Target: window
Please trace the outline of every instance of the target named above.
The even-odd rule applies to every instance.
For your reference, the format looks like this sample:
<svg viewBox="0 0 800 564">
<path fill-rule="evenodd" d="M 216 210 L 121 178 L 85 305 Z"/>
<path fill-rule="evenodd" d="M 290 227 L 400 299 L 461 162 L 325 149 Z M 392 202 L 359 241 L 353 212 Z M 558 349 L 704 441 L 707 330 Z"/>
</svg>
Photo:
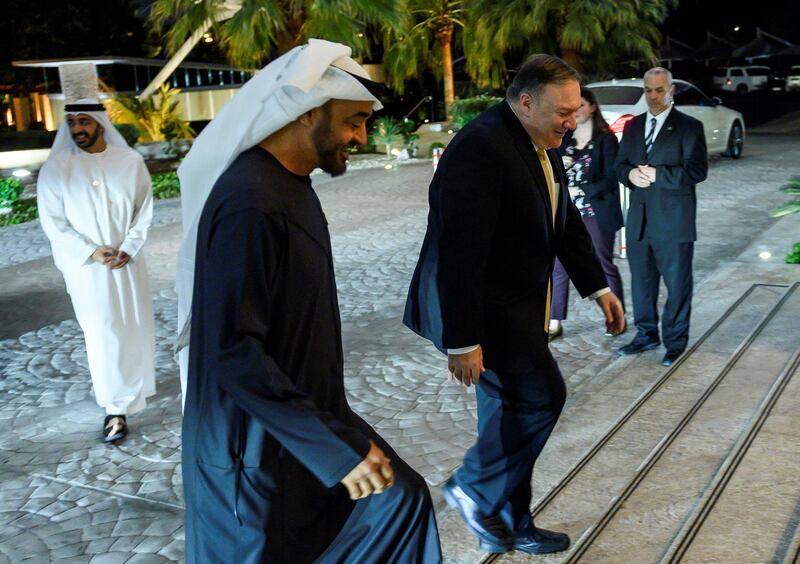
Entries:
<svg viewBox="0 0 800 564">
<path fill-rule="evenodd" d="M 756 77 L 765 77 L 770 75 L 770 69 L 765 67 L 751 67 L 746 69 L 749 76 Z"/>
<path fill-rule="evenodd" d="M 730 72 L 730 76 L 735 77 L 740 77 L 744 76 L 743 70 L 739 69 L 731 69 Z"/>
<path fill-rule="evenodd" d="M 710 100 L 700 91 L 692 85 L 684 83 L 676 83 L 676 90 L 674 98 L 675 105 L 680 106 L 689 106 L 708 105 Z"/>
<path fill-rule="evenodd" d="M 597 97 L 598 103 L 601 107 L 609 105 L 635 105 L 643 95 L 643 89 L 638 86 L 599 86 L 591 88 Z"/>
</svg>

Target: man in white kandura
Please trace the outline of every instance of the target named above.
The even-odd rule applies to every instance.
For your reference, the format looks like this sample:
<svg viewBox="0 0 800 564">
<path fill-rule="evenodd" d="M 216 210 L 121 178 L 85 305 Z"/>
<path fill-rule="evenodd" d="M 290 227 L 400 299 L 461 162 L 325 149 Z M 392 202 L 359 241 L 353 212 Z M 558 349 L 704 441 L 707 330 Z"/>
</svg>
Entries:
<svg viewBox="0 0 800 564">
<path fill-rule="evenodd" d="M 66 116 L 56 136 L 49 158 L 40 172 L 37 187 L 39 213 L 42 227 L 51 242 L 55 264 L 62 273 L 79 323 L 85 336 L 89 367 L 96 401 L 106 412 L 103 428 L 103 440 L 110 443 L 127 436 L 127 416 L 144 409 L 147 398 L 155 393 L 154 364 L 154 323 L 148 277 L 142 250 L 152 218 L 152 193 L 150 176 L 140 155 L 130 148 L 113 126 L 97 100 L 85 99 L 66 106 Z"/>
</svg>

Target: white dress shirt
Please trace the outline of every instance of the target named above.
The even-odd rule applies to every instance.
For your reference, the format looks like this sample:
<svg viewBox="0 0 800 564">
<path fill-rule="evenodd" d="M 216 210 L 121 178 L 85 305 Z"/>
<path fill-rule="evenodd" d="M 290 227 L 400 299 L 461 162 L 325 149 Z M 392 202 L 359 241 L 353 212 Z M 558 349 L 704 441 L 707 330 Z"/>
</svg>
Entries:
<svg viewBox="0 0 800 564">
<path fill-rule="evenodd" d="M 663 111 L 656 116 L 653 116 L 649 109 L 646 113 L 645 135 L 644 137 L 646 140 L 652 126 L 652 120 L 654 117 L 656 121 L 655 126 L 655 130 L 653 138 L 653 143 L 658 138 L 659 133 L 672 109 L 672 104 L 667 109 Z"/>
</svg>

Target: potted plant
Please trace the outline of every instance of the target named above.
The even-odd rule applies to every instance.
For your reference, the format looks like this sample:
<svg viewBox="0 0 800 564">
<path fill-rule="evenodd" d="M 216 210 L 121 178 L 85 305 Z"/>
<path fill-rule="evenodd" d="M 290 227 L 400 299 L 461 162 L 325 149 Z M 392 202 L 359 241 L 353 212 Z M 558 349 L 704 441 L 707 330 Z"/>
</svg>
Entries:
<svg viewBox="0 0 800 564">
<path fill-rule="evenodd" d="M 387 158 L 391 156 L 391 146 L 395 139 L 402 134 L 401 124 L 396 119 L 389 116 L 385 116 L 377 119 L 373 125 L 373 136 L 376 141 L 385 145 Z"/>
<path fill-rule="evenodd" d="M 781 217 L 786 215 L 800 213 L 800 197 L 795 197 L 794 199 L 776 208 L 769 213 L 773 217 Z M 800 196 L 800 175 L 789 179 L 788 183 L 781 187 L 780 190 L 792 196 Z M 786 257 L 785 262 L 789 264 L 800 264 L 800 241 L 794 244 L 793 248 Z"/>
</svg>

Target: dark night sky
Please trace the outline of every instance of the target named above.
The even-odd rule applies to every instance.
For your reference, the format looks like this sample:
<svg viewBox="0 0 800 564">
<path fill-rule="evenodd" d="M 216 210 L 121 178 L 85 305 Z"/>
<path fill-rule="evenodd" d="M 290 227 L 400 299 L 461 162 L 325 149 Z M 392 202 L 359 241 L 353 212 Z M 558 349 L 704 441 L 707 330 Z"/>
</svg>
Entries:
<svg viewBox="0 0 800 564">
<path fill-rule="evenodd" d="M 800 0 L 761 0 L 757 2 L 747 2 L 732 0 L 680 0 L 678 8 L 672 10 L 666 21 L 660 27 L 664 35 L 669 35 L 696 48 L 706 40 L 706 30 L 726 38 L 737 45 L 742 45 L 755 38 L 756 29 L 758 25 L 765 31 L 794 43 L 800 43 Z M 737 32 L 733 31 L 737 24 L 741 29 Z"/>
</svg>

